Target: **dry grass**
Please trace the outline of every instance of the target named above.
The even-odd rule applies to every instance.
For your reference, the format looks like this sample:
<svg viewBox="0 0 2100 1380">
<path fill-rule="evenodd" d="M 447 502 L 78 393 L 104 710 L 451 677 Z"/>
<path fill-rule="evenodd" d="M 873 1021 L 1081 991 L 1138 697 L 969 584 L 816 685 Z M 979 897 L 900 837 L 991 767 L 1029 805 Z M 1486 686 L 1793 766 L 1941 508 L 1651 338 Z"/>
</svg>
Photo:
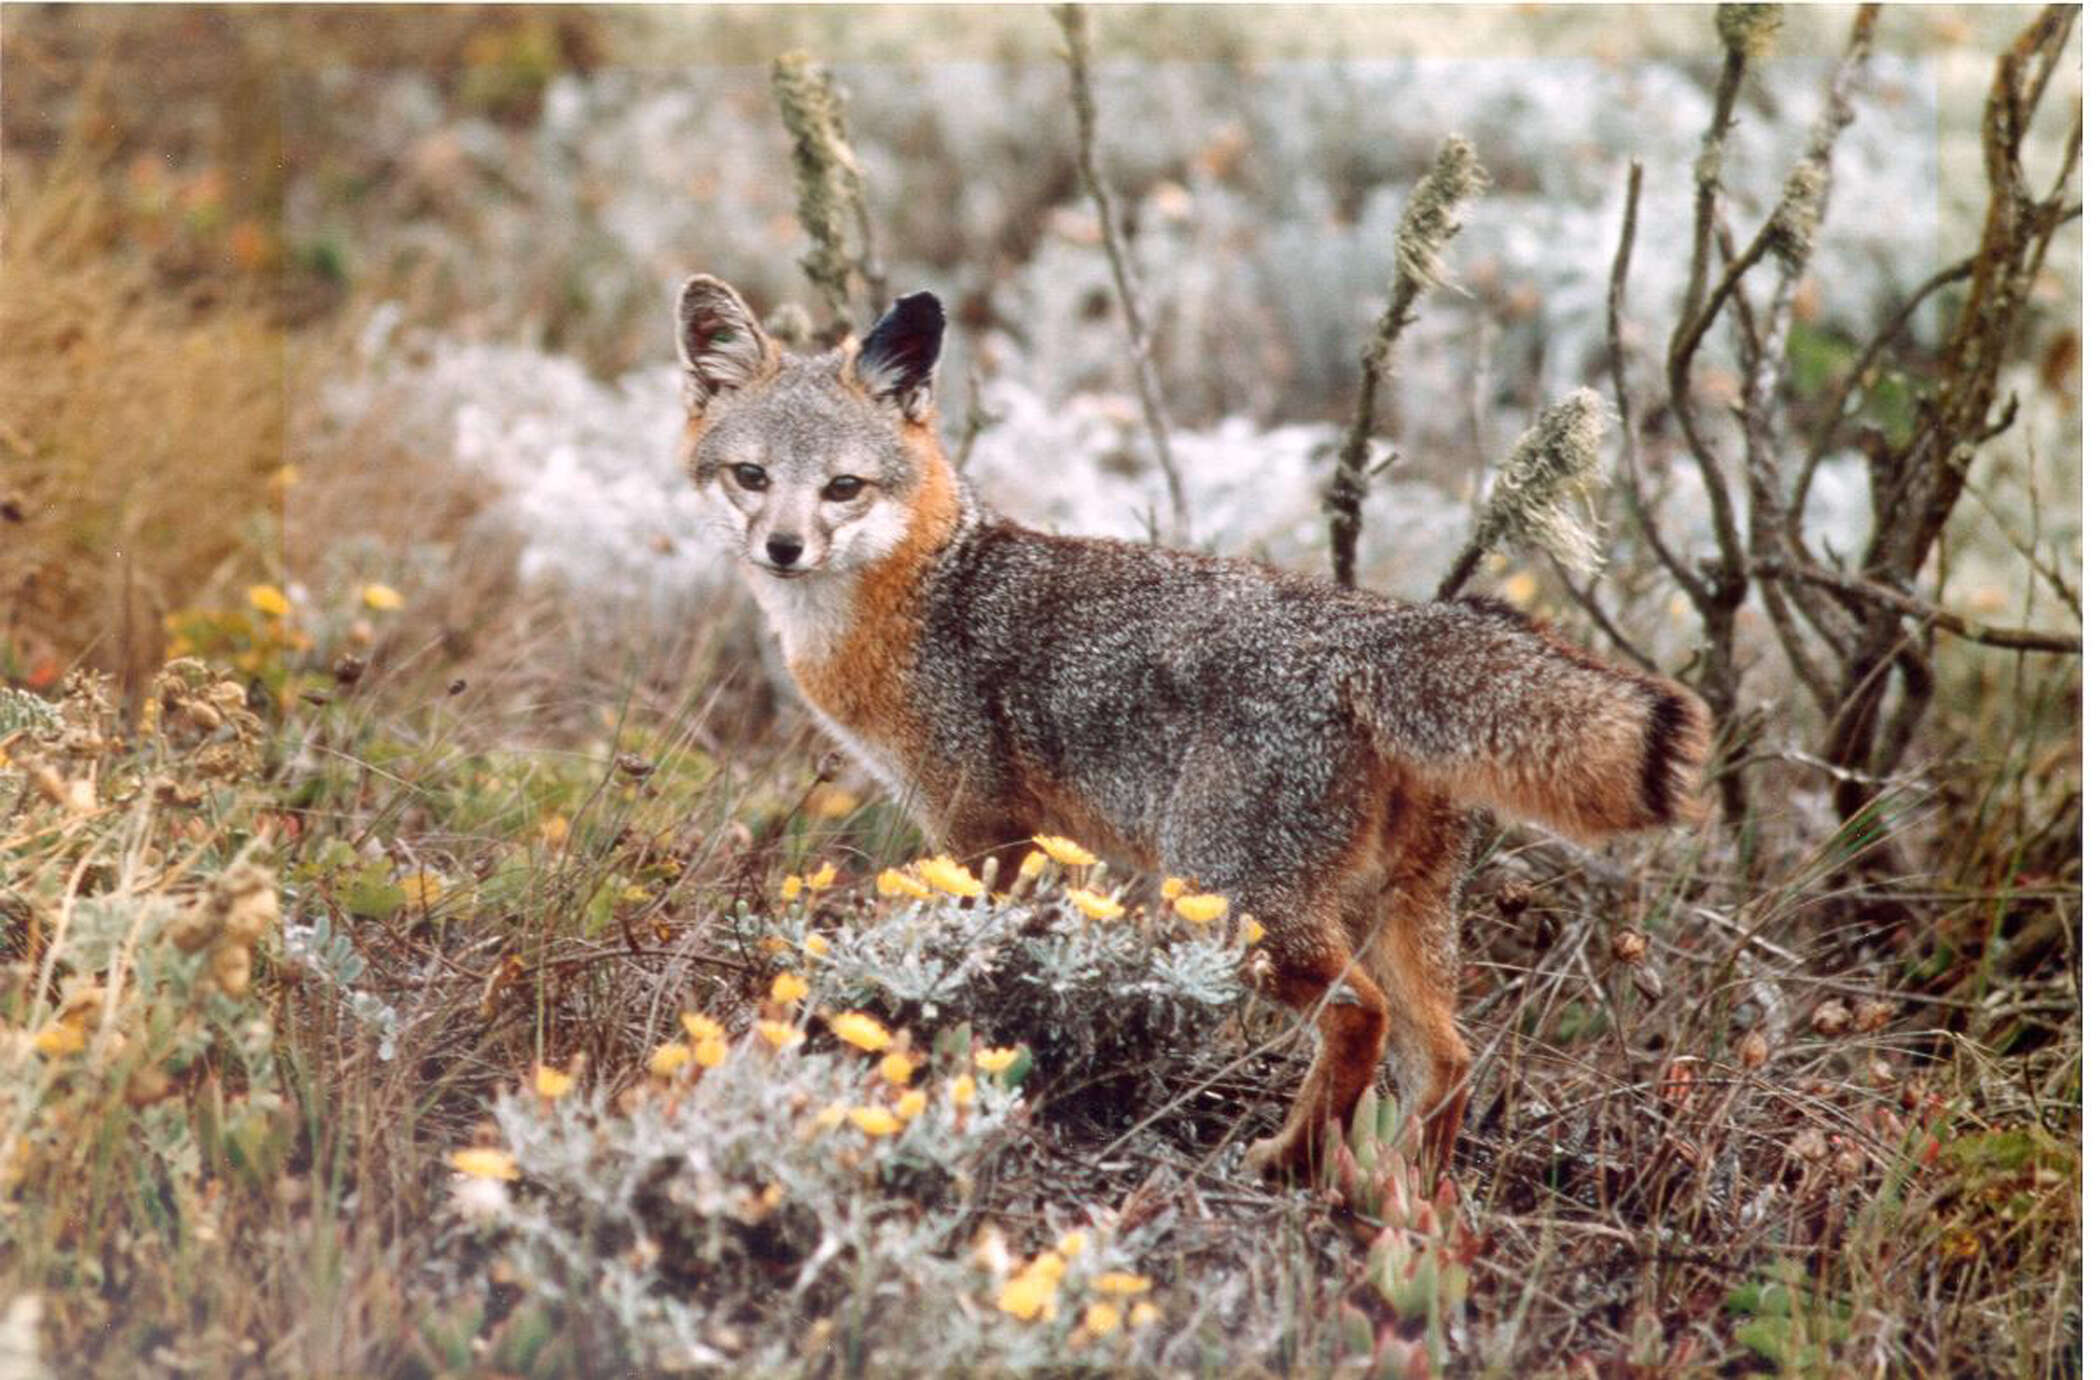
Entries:
<svg viewBox="0 0 2100 1380">
<path fill-rule="evenodd" d="M 102 256 L 99 229 L 109 213 L 97 183 L 73 176 L 39 190 L 9 216 L 9 252 L 0 261 L 0 441 L 7 452 L 8 539 L 0 551 L 0 583 L 10 612 L 0 651 L 10 674 L 51 682 L 55 668 L 86 658 L 135 684 L 158 661 L 164 641 L 160 619 L 177 603 L 256 572 L 248 527 L 267 509 L 273 476 L 286 463 L 285 338 L 254 308 L 228 304 L 202 312 L 162 293 L 147 270 Z"/>
</svg>

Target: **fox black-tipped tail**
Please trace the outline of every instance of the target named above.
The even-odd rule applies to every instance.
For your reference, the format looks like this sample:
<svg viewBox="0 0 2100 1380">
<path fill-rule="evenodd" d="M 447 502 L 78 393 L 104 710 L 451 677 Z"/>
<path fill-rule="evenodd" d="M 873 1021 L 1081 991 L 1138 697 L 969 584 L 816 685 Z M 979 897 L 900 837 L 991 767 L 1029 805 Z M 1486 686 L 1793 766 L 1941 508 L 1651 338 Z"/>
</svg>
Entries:
<svg viewBox="0 0 2100 1380">
<path fill-rule="evenodd" d="M 1360 655 L 1352 699 L 1381 753 L 1445 788 L 1467 804 L 1485 804 L 1581 839 L 1700 818 L 1704 812 L 1697 790 L 1710 743 L 1710 720 L 1704 703 L 1683 687 L 1663 678 L 1612 666 L 1558 639 L 1505 603 L 1478 598 L 1402 609 Z"/>
</svg>

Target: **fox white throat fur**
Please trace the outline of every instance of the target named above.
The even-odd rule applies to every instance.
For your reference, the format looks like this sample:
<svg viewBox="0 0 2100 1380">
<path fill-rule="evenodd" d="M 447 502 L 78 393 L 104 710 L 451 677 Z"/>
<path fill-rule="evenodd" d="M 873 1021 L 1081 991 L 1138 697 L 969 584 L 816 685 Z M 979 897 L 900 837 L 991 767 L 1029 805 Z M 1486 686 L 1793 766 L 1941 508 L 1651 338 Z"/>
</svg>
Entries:
<svg viewBox="0 0 2100 1380">
<path fill-rule="evenodd" d="M 1493 599 L 1408 605 L 1248 562 L 1034 532 L 982 510 L 939 444 L 930 390 L 945 324 L 939 302 L 923 293 L 899 299 L 865 336 L 813 357 L 784 352 L 729 285 L 701 275 L 683 285 L 675 314 L 687 409 L 683 458 L 781 645 L 794 682 L 824 727 L 885 782 L 934 840 L 965 859 L 995 858 L 1008 886 L 1033 834 L 1060 833 L 1131 866 L 1189 877 L 1263 923 L 1266 995 L 1311 1015 L 1321 1047 L 1280 1131 L 1250 1149 L 1250 1165 L 1280 1174 L 1308 1169 L 1330 1127 L 1345 1122 L 1389 1048 L 1425 1126 L 1432 1161 L 1447 1162 L 1463 1117 L 1470 1054 L 1458 1029 L 1456 892 L 1474 806 L 1496 807 L 1583 840 L 1693 818 L 1710 729 L 1703 703 L 1672 681 L 1601 662 Z"/>
</svg>

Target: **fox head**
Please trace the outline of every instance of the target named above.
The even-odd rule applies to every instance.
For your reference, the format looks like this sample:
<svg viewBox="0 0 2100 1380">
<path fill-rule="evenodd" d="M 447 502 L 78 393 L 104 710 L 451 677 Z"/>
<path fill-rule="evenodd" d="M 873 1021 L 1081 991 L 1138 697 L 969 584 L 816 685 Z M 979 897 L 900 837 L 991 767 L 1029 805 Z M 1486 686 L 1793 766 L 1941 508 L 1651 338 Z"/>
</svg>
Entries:
<svg viewBox="0 0 2100 1380">
<path fill-rule="evenodd" d="M 770 607 L 788 583 L 834 579 L 877 564 L 905 541 L 924 502 L 929 466 L 945 467 L 933 432 L 932 380 L 945 322 L 939 300 L 925 292 L 898 299 L 864 338 L 807 358 L 789 354 L 767 335 L 737 292 L 719 280 L 702 274 L 686 281 L 677 300 L 676 323 L 686 402 L 685 460 L 715 526 L 736 552 L 749 582 Z"/>
</svg>

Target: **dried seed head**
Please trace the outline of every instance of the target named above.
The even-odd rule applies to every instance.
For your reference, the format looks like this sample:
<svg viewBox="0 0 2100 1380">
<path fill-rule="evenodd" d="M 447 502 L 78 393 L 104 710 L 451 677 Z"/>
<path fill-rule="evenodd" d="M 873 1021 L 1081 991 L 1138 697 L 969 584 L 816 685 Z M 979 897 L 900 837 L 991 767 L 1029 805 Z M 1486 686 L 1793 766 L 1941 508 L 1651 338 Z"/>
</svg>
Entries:
<svg viewBox="0 0 2100 1380">
<path fill-rule="evenodd" d="M 1648 943 L 1646 936 L 1635 930 L 1628 929 L 1617 932 L 1612 939 L 1612 951 L 1617 961 L 1630 964 L 1639 962 L 1647 955 Z"/>
<path fill-rule="evenodd" d="M 622 752 L 615 758 L 615 765 L 620 772 L 634 779 L 643 779 L 654 773 L 655 765 L 634 752 Z"/>
<path fill-rule="evenodd" d="M 250 985 L 252 970 L 252 956 L 248 948 L 239 944 L 223 941 L 211 954 L 210 971 L 221 991 L 229 997 L 238 998 L 246 995 Z"/>
<path fill-rule="evenodd" d="M 1740 1064 L 1747 1070 L 1756 1070 L 1769 1061 L 1770 1051 L 1769 1041 L 1761 1031 L 1751 1030 L 1739 1043 L 1737 1052 Z"/>
<path fill-rule="evenodd" d="M 364 659 L 353 654 L 346 653 L 335 662 L 333 669 L 333 676 L 337 683 L 346 687 L 355 684 L 365 672 L 367 663 Z"/>
<path fill-rule="evenodd" d="M 798 191 L 797 218 L 814 243 L 802 262 L 806 272 L 823 293 L 835 327 L 844 324 L 848 313 L 848 283 L 851 265 L 844 246 L 851 199 L 859 189 L 860 171 L 845 133 L 842 102 L 828 72 L 805 52 L 790 52 L 775 59 L 771 81 L 784 124 L 794 143 L 792 162 Z"/>
<path fill-rule="evenodd" d="M 1716 29 L 1723 44 L 1731 52 L 1750 57 L 1761 56 L 1770 51 L 1775 38 L 1784 21 L 1783 6 L 1771 3 L 1728 3 L 1719 6 L 1716 15 Z"/>
<path fill-rule="evenodd" d="M 1863 1002 L 1859 1007 L 1854 1020 L 1854 1027 L 1862 1033 L 1873 1033 L 1887 1026 L 1894 1019 L 1895 1007 L 1893 1003 L 1880 999 Z"/>
<path fill-rule="evenodd" d="M 1479 524 L 1478 541 L 1482 549 L 1515 551 L 1534 546 L 1579 572 L 1594 569 L 1599 562 L 1593 521 L 1579 520 L 1568 511 L 1569 500 L 1583 497 L 1602 473 L 1601 449 L 1608 411 L 1593 389 L 1578 389 L 1547 410 L 1521 438 L 1498 471 Z"/>
<path fill-rule="evenodd" d="M 807 309 L 798 303 L 790 301 L 779 304 L 764 320 L 763 329 L 790 352 L 807 353 L 815 343 L 816 327 Z"/>
<path fill-rule="evenodd" d="M 1850 1008 L 1841 999 L 1831 999 L 1823 1002 L 1816 1007 L 1811 1017 L 1811 1024 L 1816 1033 L 1827 1038 L 1835 1037 L 1843 1034 L 1852 1027 L 1853 1020 Z"/>
<path fill-rule="evenodd" d="M 1418 182 L 1410 194 L 1395 233 L 1395 278 L 1420 291 L 1445 282 L 1441 253 L 1462 226 L 1462 214 L 1466 203 L 1484 191 L 1490 182 L 1469 140 L 1453 133 L 1444 141 L 1429 172 Z"/>
</svg>

